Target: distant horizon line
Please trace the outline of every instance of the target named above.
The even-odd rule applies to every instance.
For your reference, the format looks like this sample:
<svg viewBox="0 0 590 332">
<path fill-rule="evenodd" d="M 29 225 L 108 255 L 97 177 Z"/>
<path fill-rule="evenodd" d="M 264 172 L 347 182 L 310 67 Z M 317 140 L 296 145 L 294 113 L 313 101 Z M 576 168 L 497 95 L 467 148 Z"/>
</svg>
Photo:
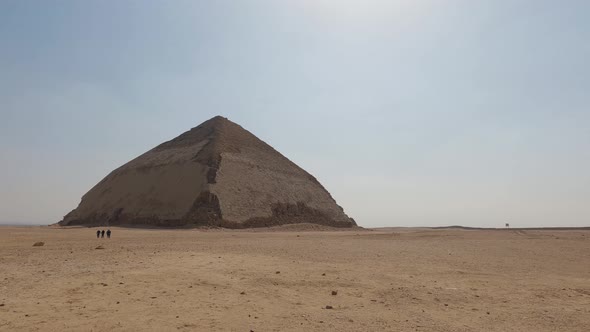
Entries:
<svg viewBox="0 0 590 332">
<path fill-rule="evenodd" d="M 519 227 L 481 227 L 457 225 L 435 226 L 427 226 L 423 225 L 419 226 L 408 226 L 393 225 L 389 226 L 379 226 L 367 227 L 359 226 L 368 229 L 376 229 L 403 228 L 418 228 L 441 229 L 453 229 L 476 230 L 590 230 L 590 225 L 586 226 L 541 226 Z M 48 227 L 58 222 L 51 224 L 41 223 L 20 223 L 0 222 L 0 227 L 35 227 L 33 226 Z M 98 227 L 112 227 L 133 228 L 142 228 L 140 224 L 133 227 L 129 227 L 129 225 L 92 226 L 79 225 L 79 227 L 85 227 L 89 228 Z M 157 227 L 155 228 L 168 229 L 175 229 L 175 227 Z M 67 226 L 61 226 L 64 228 L 70 228 Z"/>
</svg>

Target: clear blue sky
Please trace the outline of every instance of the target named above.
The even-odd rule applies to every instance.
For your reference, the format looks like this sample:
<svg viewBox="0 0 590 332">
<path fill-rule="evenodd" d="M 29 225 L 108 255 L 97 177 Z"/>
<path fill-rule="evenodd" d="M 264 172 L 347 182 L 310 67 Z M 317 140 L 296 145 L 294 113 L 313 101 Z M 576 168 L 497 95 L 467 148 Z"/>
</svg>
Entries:
<svg viewBox="0 0 590 332">
<path fill-rule="evenodd" d="M 82 195 L 110 171 L 147 150 L 218 114 L 238 122 L 317 177 L 351 216 L 364 226 L 468 225 L 483 226 L 576 226 L 590 225 L 590 1 L 451 0 L 447 1 L 392 0 L 96 1 L 47 1 L 1 0 L 0 13 L 0 223 L 54 223 L 78 204 Z"/>
</svg>

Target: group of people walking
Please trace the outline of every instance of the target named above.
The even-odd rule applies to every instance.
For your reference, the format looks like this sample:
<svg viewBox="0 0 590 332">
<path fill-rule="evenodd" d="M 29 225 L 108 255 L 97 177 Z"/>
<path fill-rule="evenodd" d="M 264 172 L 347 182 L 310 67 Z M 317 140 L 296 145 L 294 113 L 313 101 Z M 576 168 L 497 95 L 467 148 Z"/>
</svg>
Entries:
<svg viewBox="0 0 590 332">
<path fill-rule="evenodd" d="M 105 230 L 97 230 L 96 233 L 97 238 L 104 238 L 105 234 Z M 106 232 L 107 238 L 110 238 L 111 236 L 111 231 L 109 228 Z"/>
</svg>

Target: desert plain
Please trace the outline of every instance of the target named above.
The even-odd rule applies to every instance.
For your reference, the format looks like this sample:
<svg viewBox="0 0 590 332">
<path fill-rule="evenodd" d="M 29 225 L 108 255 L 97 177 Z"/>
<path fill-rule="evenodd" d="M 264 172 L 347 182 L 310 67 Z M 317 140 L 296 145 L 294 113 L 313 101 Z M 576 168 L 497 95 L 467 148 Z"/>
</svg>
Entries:
<svg viewBox="0 0 590 332">
<path fill-rule="evenodd" d="M 590 230 L 502 230 L 426 229 L 328 230 L 313 225 L 259 230 L 153 229 L 114 228 L 112 239 L 96 239 L 96 228 L 0 227 L 0 331 L 389 331 L 590 331 Z M 32 246 L 37 241 L 45 242 L 43 246 Z"/>
</svg>

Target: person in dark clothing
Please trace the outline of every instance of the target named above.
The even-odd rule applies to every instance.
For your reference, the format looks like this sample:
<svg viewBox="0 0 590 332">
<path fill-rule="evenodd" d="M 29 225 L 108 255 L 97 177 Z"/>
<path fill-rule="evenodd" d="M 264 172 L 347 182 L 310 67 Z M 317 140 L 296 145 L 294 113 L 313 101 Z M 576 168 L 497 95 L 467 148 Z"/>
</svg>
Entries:
<svg viewBox="0 0 590 332">
<path fill-rule="evenodd" d="M 103 229 L 101 232 L 101 238 L 104 238 L 105 232 Z"/>
<path fill-rule="evenodd" d="M 106 235 L 107 233 L 107 238 L 110 238 L 111 234 L 111 230 L 109 229 L 108 228 Z"/>
<path fill-rule="evenodd" d="M 101 234 L 100 230 L 97 230 L 96 233 L 97 238 L 101 237 L 100 236 L 100 232 Z"/>
</svg>

